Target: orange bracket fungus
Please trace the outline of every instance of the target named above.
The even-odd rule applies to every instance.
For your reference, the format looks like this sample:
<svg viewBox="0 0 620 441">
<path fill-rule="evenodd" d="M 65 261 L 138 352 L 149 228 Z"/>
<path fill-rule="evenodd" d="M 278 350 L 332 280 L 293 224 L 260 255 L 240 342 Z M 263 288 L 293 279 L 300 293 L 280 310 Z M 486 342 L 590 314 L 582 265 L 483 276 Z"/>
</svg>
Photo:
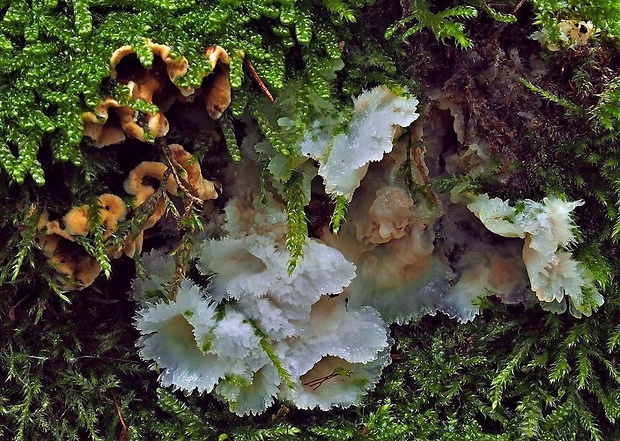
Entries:
<svg viewBox="0 0 620 441">
<path fill-rule="evenodd" d="M 60 220 L 50 221 L 47 211 L 41 215 L 37 228 L 37 242 L 39 247 L 61 275 L 65 276 L 61 288 L 67 290 L 82 289 L 92 284 L 101 271 L 99 264 L 76 240 L 76 236 L 88 236 L 92 229 L 89 219 L 90 205 L 83 205 L 71 208 Z M 177 170 L 175 174 L 184 184 L 180 184 L 174 179 L 164 179 L 168 167 L 160 162 L 144 161 L 133 169 L 124 183 L 126 191 L 135 197 L 134 206 L 138 207 L 147 201 L 157 190 L 152 186 L 153 181 L 162 182 L 166 180 L 165 191 L 174 196 L 179 196 L 179 188 L 190 192 L 201 200 L 214 199 L 218 196 L 214 184 L 203 177 L 199 163 L 181 145 L 173 144 L 169 148 L 173 167 Z M 101 222 L 104 229 L 103 240 L 109 239 L 118 229 L 119 223 L 126 219 L 128 212 L 126 204 L 119 196 L 112 194 L 102 194 L 98 199 Z M 109 247 L 107 253 L 109 257 L 118 258 L 124 253 L 132 257 L 136 251 L 141 253 L 144 229 L 152 228 L 166 212 L 166 200 L 162 197 L 156 202 L 155 209 L 136 237 L 127 236 L 121 248 Z"/>
<path fill-rule="evenodd" d="M 206 49 L 205 56 L 211 63 L 211 70 L 203 72 L 203 83 L 199 88 L 177 85 L 175 81 L 187 73 L 189 63 L 185 57 L 174 58 L 170 56 L 170 48 L 147 39 L 147 43 L 153 55 L 162 60 L 163 67 L 155 63 L 147 68 L 132 62 L 130 56 L 136 54 L 135 48 L 129 45 L 123 46 L 114 52 L 110 60 L 111 71 L 110 77 L 122 84 L 126 85 L 130 95 L 123 98 L 109 96 L 101 100 L 93 110 L 83 114 L 84 134 L 91 139 L 94 146 L 101 147 L 122 142 L 127 137 L 145 141 L 166 135 L 169 129 L 168 122 L 164 114 L 177 99 L 184 101 L 192 101 L 199 96 L 203 97 L 207 111 L 212 119 L 219 119 L 231 102 L 230 73 L 230 58 L 221 46 L 211 46 Z M 131 104 L 132 100 L 142 104 Z"/>
<path fill-rule="evenodd" d="M 55 266 L 58 273 L 65 276 L 60 286 L 66 291 L 86 288 L 92 284 L 102 270 L 95 258 L 76 242 L 75 236 L 85 236 L 89 234 L 92 227 L 88 218 L 90 208 L 89 204 L 71 208 L 60 220 L 50 221 L 47 211 L 42 213 L 37 226 L 38 235 L 36 241 L 50 263 Z M 113 194 L 104 194 L 99 196 L 100 214 L 104 231 L 103 238 L 107 240 L 116 230 L 119 222 L 125 219 L 127 212 L 126 206 L 120 197 Z"/>
</svg>

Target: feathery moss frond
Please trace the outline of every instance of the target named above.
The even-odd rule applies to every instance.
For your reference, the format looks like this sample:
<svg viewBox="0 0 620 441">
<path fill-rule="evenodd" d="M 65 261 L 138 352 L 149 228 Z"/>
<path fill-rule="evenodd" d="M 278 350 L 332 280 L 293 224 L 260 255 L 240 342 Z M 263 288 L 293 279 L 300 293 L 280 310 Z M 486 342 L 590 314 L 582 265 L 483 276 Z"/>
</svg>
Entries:
<svg viewBox="0 0 620 441">
<path fill-rule="evenodd" d="M 411 0 L 409 7 L 409 15 L 390 27 L 385 34 L 386 39 L 393 37 L 398 30 L 403 29 L 405 30 L 399 38 L 405 40 L 424 29 L 429 29 L 440 42 L 444 43 L 446 39 L 454 39 L 456 45 L 462 49 L 470 49 L 474 43 L 466 36 L 463 23 L 454 20 L 463 19 L 468 20 L 477 16 L 478 12 L 473 6 L 453 6 L 436 13 L 432 13 L 430 3 L 425 0 Z M 416 24 L 410 26 L 412 22 Z"/>
</svg>

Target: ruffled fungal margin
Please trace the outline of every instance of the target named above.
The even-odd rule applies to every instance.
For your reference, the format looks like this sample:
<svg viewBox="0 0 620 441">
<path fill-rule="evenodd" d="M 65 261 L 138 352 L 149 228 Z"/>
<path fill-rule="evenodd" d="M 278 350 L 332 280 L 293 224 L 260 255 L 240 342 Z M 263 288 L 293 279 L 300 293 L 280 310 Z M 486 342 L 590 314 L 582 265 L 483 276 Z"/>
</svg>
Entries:
<svg viewBox="0 0 620 441">
<path fill-rule="evenodd" d="M 83 205 L 78 207 L 74 207 L 59 220 L 50 221 L 48 212 L 43 212 L 39 219 L 35 241 L 47 258 L 59 274 L 60 287 L 65 290 L 81 290 L 91 285 L 101 272 L 101 267 L 95 258 L 76 242 L 76 236 L 86 236 L 91 232 L 92 226 L 89 220 L 90 205 Z M 99 214 L 104 229 L 103 238 L 108 239 L 117 229 L 119 222 L 124 221 L 127 213 L 127 207 L 120 197 L 112 194 L 103 194 L 98 198 Z"/>
<path fill-rule="evenodd" d="M 313 305 L 307 328 L 301 336 L 287 339 L 277 345 L 276 349 L 284 354 L 282 358 L 289 363 L 291 376 L 295 379 L 295 387 L 285 392 L 284 397 L 294 402 L 298 408 L 319 408 L 326 410 L 336 405 L 346 407 L 356 403 L 366 391 L 372 389 L 380 378 L 381 371 L 390 361 L 388 353 L 392 342 L 387 335 L 386 325 L 378 312 L 369 306 L 356 309 L 347 305 L 346 298 L 324 296 Z"/>
<path fill-rule="evenodd" d="M 579 318 L 582 314 L 590 316 L 593 310 L 603 304 L 603 298 L 596 288 L 592 277 L 584 266 L 573 258 L 571 252 L 565 251 L 574 241 L 574 225 L 571 218 L 571 213 L 576 207 L 583 205 L 583 201 L 567 202 L 551 197 L 544 198 L 542 203 L 526 200 L 514 207 L 499 198 L 491 198 L 486 194 L 479 194 L 467 206 L 483 223 L 485 227 L 494 233 L 506 237 L 517 237 L 525 239 L 522 255 L 528 274 L 532 289 L 543 306 L 559 312 L 565 311 L 567 304 L 571 313 Z"/>
<path fill-rule="evenodd" d="M 112 235 L 116 230 L 119 222 L 125 220 L 127 213 L 127 207 L 123 200 L 118 196 L 113 194 L 104 194 L 99 197 L 100 211 L 100 215 L 104 229 L 103 238 L 106 239 Z M 64 231 L 72 236 L 85 236 L 90 232 L 91 228 L 88 222 L 88 211 L 90 207 L 86 204 L 79 207 L 74 207 L 63 216 L 63 222 L 65 226 Z"/>
<path fill-rule="evenodd" d="M 178 292 L 176 300 L 168 303 L 162 302 L 147 307 L 138 312 L 135 325 L 142 335 L 137 342 L 141 358 L 156 362 L 150 367 L 161 369 L 159 380 L 162 385 L 190 391 L 212 391 L 218 380 L 224 375 L 226 366 L 219 362 L 215 355 L 205 354 L 201 349 L 204 339 L 216 324 L 215 305 L 202 297 L 201 291 L 189 282 L 184 282 Z"/>
<path fill-rule="evenodd" d="M 170 56 L 170 47 L 155 43 L 151 40 L 147 38 L 144 42 L 151 52 L 150 57 L 148 55 L 144 58 L 145 62 L 145 67 L 150 67 L 153 62 L 153 56 L 158 56 L 164 62 L 169 79 L 173 82 L 178 78 L 186 74 L 188 67 L 188 60 L 183 56 L 174 58 Z M 110 58 L 111 76 L 115 80 L 118 76 L 116 69 L 123 59 L 129 55 L 137 53 L 137 49 L 130 45 L 125 45 L 115 50 Z M 189 91 L 188 95 L 193 93 Z"/>
<path fill-rule="evenodd" d="M 112 98 L 106 98 L 99 102 L 92 112 L 87 112 L 82 115 L 84 123 L 83 134 L 91 139 L 94 147 L 101 147 L 122 142 L 128 137 L 145 142 L 152 138 L 159 137 L 166 135 L 169 129 L 168 121 L 162 113 L 156 111 L 154 106 L 142 119 L 139 111 L 134 110 L 131 106 L 124 104 Z M 129 85 L 129 94 L 134 99 L 142 99 L 145 85 L 133 83 Z M 118 124 L 113 123 L 107 124 L 111 110 L 115 113 Z"/>
<path fill-rule="evenodd" d="M 302 154 L 313 158 L 319 162 L 319 173 L 324 179 L 327 194 L 345 196 L 349 201 L 367 171 L 369 163 L 379 161 L 392 150 L 396 127 L 407 127 L 420 116 L 416 112 L 418 100 L 412 97 L 398 97 L 385 86 L 379 86 L 362 94 L 354 100 L 354 113 L 347 129 L 336 133 L 337 127 L 322 121 L 317 121 L 314 127 L 306 133 L 301 145 Z"/>
<path fill-rule="evenodd" d="M 348 406 L 358 401 L 365 391 L 377 382 L 382 368 L 390 362 L 387 355 L 390 345 L 387 327 L 377 311 L 370 307 L 358 308 L 349 307 L 342 292 L 355 276 L 355 267 L 338 251 L 316 240 L 309 241 L 302 260 L 291 274 L 288 270 L 288 252 L 285 245 L 286 217 L 282 206 L 273 200 L 266 204 L 245 205 L 240 199 L 232 199 L 227 208 L 226 236 L 216 240 L 206 240 L 199 246 L 197 267 L 202 273 L 210 275 L 209 292 L 201 292 L 188 280 L 184 281 L 176 300 L 150 305 L 141 297 L 149 291 L 165 291 L 166 277 L 134 282 L 134 294 L 140 296 L 144 307 L 137 317 L 137 326 L 143 335 L 139 342 L 142 358 L 155 361 L 162 372 L 160 382 L 187 391 L 211 392 L 230 404 L 230 410 L 240 415 L 262 413 L 276 398 L 289 400 L 299 407 L 326 409 L 335 405 Z M 172 263 L 159 252 L 145 256 L 146 263 L 169 273 Z M 215 320 L 205 324 L 197 310 L 201 308 L 209 311 L 216 308 Z M 184 343 L 170 350 L 166 344 L 174 335 Z M 313 382 L 315 373 L 331 369 L 326 378 Z M 187 381 L 191 376 L 200 379 L 196 384 Z M 343 375 L 330 375 L 335 370 Z"/>
<path fill-rule="evenodd" d="M 199 163 L 180 144 L 172 144 L 168 146 L 170 153 L 170 159 L 178 177 L 190 187 L 185 189 L 191 191 L 201 200 L 209 200 L 218 198 L 214 183 L 204 178 L 201 171 Z M 155 193 L 156 189 L 150 185 L 151 180 L 163 183 L 168 166 L 160 162 L 144 161 L 134 168 L 129 174 L 124 183 L 125 191 L 131 195 L 135 196 L 134 203 L 134 208 L 138 208 L 148 200 Z M 144 225 L 141 232 L 134 238 L 130 238 L 127 242 L 124 251 L 127 255 L 131 256 L 136 252 L 140 253 L 142 249 L 143 235 L 145 230 L 153 227 L 164 215 L 167 209 L 167 205 L 164 197 L 160 197 L 157 201 L 153 212 Z M 171 174 L 166 181 L 166 190 L 170 195 L 178 196 L 179 184 Z"/>
<path fill-rule="evenodd" d="M 200 88 L 178 85 L 176 81 L 188 73 L 188 61 L 184 56 L 172 57 L 168 46 L 155 43 L 149 39 L 144 42 L 145 47 L 138 48 L 128 45 L 118 48 L 112 55 L 110 61 L 111 70 L 110 77 L 126 87 L 125 91 L 120 89 L 112 96 L 105 97 L 90 111 L 83 113 L 84 129 L 82 133 L 90 139 L 95 147 L 101 147 L 122 142 L 128 137 L 147 142 L 167 134 L 169 126 L 164 113 L 171 107 L 175 100 L 192 101 L 198 96 L 202 96 L 207 111 L 212 119 L 218 119 L 231 103 L 230 68 L 230 58 L 224 49 L 219 46 L 209 46 L 205 52 L 205 67 L 201 66 L 198 73 L 194 73 L 198 83 L 205 83 Z M 128 72 L 121 67 L 125 60 L 129 60 L 131 55 L 136 55 L 141 65 L 131 65 L 132 69 Z M 161 59 L 166 74 L 159 73 L 159 66 L 154 61 L 154 57 Z M 208 77 L 210 81 L 202 81 Z"/>
<path fill-rule="evenodd" d="M 71 208 L 61 219 L 50 221 L 48 212 L 42 212 L 37 226 L 36 243 L 60 275 L 60 288 L 68 291 L 82 289 L 91 285 L 102 271 L 99 263 L 77 242 L 80 236 L 84 237 L 93 233 L 93 226 L 89 217 L 91 206 L 87 204 Z M 171 144 L 169 148 L 171 161 L 176 170 L 176 175 L 188 186 L 183 190 L 192 191 L 195 196 L 204 201 L 218 197 L 214 183 L 204 178 L 199 165 L 191 154 L 178 144 Z M 149 178 L 162 183 L 168 166 L 159 162 L 142 162 L 131 171 L 125 182 L 125 190 L 134 197 L 134 209 L 140 207 L 156 192 L 150 184 Z M 103 230 L 101 234 L 102 240 L 107 241 L 118 231 L 120 223 L 126 220 L 129 211 L 127 205 L 119 196 L 112 194 L 104 194 L 98 197 L 99 213 Z M 166 202 L 162 196 L 154 205 L 153 211 L 143 225 L 141 231 L 134 237 L 129 233 L 120 245 L 112 246 L 107 244 L 105 254 L 110 258 L 118 258 L 125 254 L 131 256 L 142 251 L 143 234 L 145 229 L 152 228 L 164 215 L 167 208 Z M 179 184 L 171 176 L 166 183 L 166 191 L 175 196 L 179 195 Z"/>
<path fill-rule="evenodd" d="M 352 307 L 372 306 L 378 310 L 386 321 L 404 323 L 428 313 L 434 314 L 442 303 L 450 286 L 449 282 L 455 275 L 439 253 L 435 252 L 435 241 L 434 223 L 441 217 L 442 209 L 434 194 L 413 195 L 409 190 L 402 173 L 408 160 L 406 143 L 396 143 L 392 151 L 384 156 L 381 161 L 371 164 L 348 209 L 346 220 L 337 235 L 330 231 L 328 226 L 323 229 L 321 239 L 327 244 L 341 251 L 347 259 L 357 265 L 357 276 L 346 292 Z M 426 173 L 423 164 L 423 155 L 420 151 L 421 168 L 415 173 Z M 423 181 L 423 175 L 414 177 Z"/>
<path fill-rule="evenodd" d="M 323 410 L 328 410 L 336 405 L 347 407 L 358 403 L 366 391 L 373 389 L 380 378 L 383 368 L 391 362 L 389 351 L 386 350 L 369 363 L 351 363 L 339 357 L 329 356 L 323 357 L 308 371 L 299 378 L 303 387 L 294 389 L 289 399 L 293 401 L 298 408 L 309 409 L 317 407 Z"/>
</svg>

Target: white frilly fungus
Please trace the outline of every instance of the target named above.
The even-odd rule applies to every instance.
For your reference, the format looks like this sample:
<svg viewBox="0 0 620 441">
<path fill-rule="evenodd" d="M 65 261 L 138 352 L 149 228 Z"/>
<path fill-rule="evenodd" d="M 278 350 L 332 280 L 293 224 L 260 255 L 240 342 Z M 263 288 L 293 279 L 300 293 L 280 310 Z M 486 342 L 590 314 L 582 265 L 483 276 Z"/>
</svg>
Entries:
<svg viewBox="0 0 620 441">
<path fill-rule="evenodd" d="M 245 381 L 231 378 L 222 380 L 215 389 L 215 393 L 221 398 L 229 403 L 231 410 L 239 415 L 255 414 L 259 414 L 273 404 L 275 398 L 279 392 L 279 386 L 282 380 L 277 370 L 273 364 L 265 364 L 252 375 L 251 379 Z"/>
<path fill-rule="evenodd" d="M 289 338 L 276 348 L 288 361 L 292 377 L 300 377 L 304 375 L 325 356 L 336 356 L 350 363 L 358 363 L 363 364 L 371 362 L 376 359 L 379 353 L 389 347 L 386 331 L 386 325 L 377 311 L 370 307 L 364 307 L 358 310 L 351 309 L 341 297 L 332 298 L 324 295 L 313 307 L 305 332 L 296 338 Z"/>
<path fill-rule="evenodd" d="M 554 304 L 547 307 L 556 311 L 565 311 L 567 301 L 571 313 L 576 316 L 591 315 L 592 306 L 600 306 L 603 302 L 603 298 L 595 287 L 592 277 L 581 263 L 575 260 L 567 249 L 574 240 L 574 225 L 571 218 L 571 213 L 576 207 L 583 205 L 583 201 L 565 202 L 557 198 L 549 197 L 544 198 L 542 203 L 526 200 L 518 207 L 511 207 L 507 202 L 481 193 L 467 206 L 483 223 L 490 231 L 505 237 L 519 237 L 525 239 L 522 255 L 533 291 L 541 302 Z M 584 302 L 584 290 L 590 297 L 589 302 Z"/>
<path fill-rule="evenodd" d="M 136 318 L 136 326 L 142 335 L 137 342 L 141 358 L 156 362 L 150 367 L 161 369 L 159 380 L 163 386 L 170 386 L 190 392 L 194 390 L 210 392 L 221 377 L 226 373 L 225 366 L 219 363 L 215 355 L 204 353 L 200 347 L 200 340 L 216 325 L 215 305 L 204 298 L 200 290 L 188 281 L 184 281 L 175 301 L 152 304 L 139 311 Z"/>
<path fill-rule="evenodd" d="M 305 331 L 299 336 L 287 338 L 276 345 L 276 349 L 287 366 L 294 381 L 294 388 L 282 388 L 281 397 L 293 402 L 298 408 L 312 408 L 317 407 L 326 410 L 334 406 L 346 407 L 359 401 L 363 394 L 374 386 L 379 379 L 382 370 L 390 361 L 388 354 L 391 344 L 388 334 L 387 326 L 377 311 L 369 307 L 354 310 L 347 306 L 344 298 L 324 296 L 312 306 L 312 312 Z"/>
<path fill-rule="evenodd" d="M 344 407 L 358 403 L 366 390 L 373 388 L 380 377 L 383 367 L 390 363 L 390 357 L 388 351 L 384 351 L 370 363 L 351 363 L 338 357 L 328 356 L 322 358 L 306 373 L 300 378 L 301 386 L 296 387 L 290 397 L 299 408 L 311 408 L 318 407 L 323 410 L 327 410 L 337 404 Z"/>
<path fill-rule="evenodd" d="M 435 251 L 434 242 L 435 238 L 434 225 L 442 213 L 440 205 L 434 206 L 424 200 L 415 201 L 403 182 L 401 170 L 407 159 L 405 143 L 397 143 L 391 152 L 385 155 L 382 161 L 370 165 L 367 173 L 356 192 L 347 212 L 346 220 L 337 235 L 325 228 L 321 238 L 325 243 L 341 251 L 346 258 L 357 266 L 357 276 L 345 292 L 350 298 L 349 306 L 360 308 L 367 305 L 377 309 L 385 321 L 403 323 L 428 313 L 434 315 L 450 287 L 449 281 L 454 275 L 451 269 Z"/>
<path fill-rule="evenodd" d="M 142 303 L 135 322 L 142 335 L 137 342 L 141 357 L 160 369 L 160 384 L 183 390 L 214 393 L 240 415 L 261 413 L 277 399 L 291 401 L 296 407 L 325 409 L 355 404 L 379 380 L 382 369 L 390 362 L 390 338 L 386 321 L 403 323 L 427 313 L 441 311 L 464 322 L 478 314 L 477 298 L 490 292 L 508 303 L 523 300 L 528 275 L 531 288 L 548 310 L 560 311 L 568 306 L 574 315 L 587 314 L 603 301 L 585 267 L 573 258 L 568 249 L 574 240 L 571 212 L 582 203 L 546 198 L 540 203 L 527 200 L 515 206 L 486 194 L 475 196 L 467 206 L 491 232 L 504 237 L 525 239 L 522 253 L 519 239 L 501 248 L 492 244 L 493 238 L 461 204 L 443 202 L 429 187 L 423 147 L 416 147 L 416 160 L 409 156 L 406 143 L 393 143 L 398 125 L 405 128 L 417 118 L 417 99 L 398 97 L 382 86 L 358 96 L 348 130 L 319 121 L 306 135 L 301 146 L 303 154 L 315 159 L 328 196 L 345 196 L 350 202 L 346 220 L 336 235 L 327 226 L 306 242 L 302 258 L 291 273 L 286 245 L 287 219 L 284 207 L 275 197 L 255 194 L 260 173 L 255 164 L 229 166 L 226 193 L 225 220 L 209 239 L 196 239 L 196 268 L 210 280 L 206 290 L 185 279 L 174 300 L 161 299 L 174 274 L 174 258 L 158 250 L 142 256 L 148 276 L 131 284 L 134 297 Z M 422 195 L 411 190 L 403 175 L 403 167 L 417 161 L 410 177 L 425 187 Z M 316 169 L 312 160 L 303 165 L 309 193 Z M 462 227 L 464 216 L 477 226 L 470 231 Z M 446 212 L 448 219 L 436 222 Z"/>
<path fill-rule="evenodd" d="M 202 243 L 197 266 L 204 274 L 215 273 L 210 286 L 210 293 L 217 300 L 236 299 L 237 308 L 258 324 L 261 329 L 273 338 L 282 338 L 297 334 L 306 326 L 312 305 L 326 294 L 340 294 L 355 276 L 355 266 L 346 260 L 339 251 L 315 240 L 308 240 L 303 258 L 292 273 L 288 272 L 289 253 L 284 244 L 284 235 L 273 233 L 279 230 L 284 232 L 286 216 L 274 202 L 255 209 L 242 210 L 237 202 L 232 201 L 227 209 L 227 230 L 230 235 L 217 240 L 208 240 Z M 251 234 L 262 231 L 266 234 Z M 243 222 L 252 219 L 251 223 Z"/>
<path fill-rule="evenodd" d="M 146 360 L 154 360 L 152 367 L 161 370 L 159 381 L 164 386 L 171 386 L 189 393 L 195 390 L 209 393 L 218 385 L 218 393 L 226 398 L 234 405 L 236 397 L 250 395 L 247 387 L 251 386 L 265 394 L 253 400 L 244 400 L 236 411 L 243 413 L 260 413 L 273 401 L 273 395 L 280 383 L 280 378 L 268 387 L 253 383 L 254 379 L 260 379 L 272 366 L 271 360 L 261 346 L 256 330 L 243 314 L 228 307 L 224 307 L 223 317 L 217 317 L 216 304 L 205 296 L 204 292 L 187 280 L 183 280 L 175 300 L 148 305 L 137 314 L 136 327 L 142 334 L 137 343 L 141 357 Z M 257 402 L 264 403 L 258 407 Z"/>
<path fill-rule="evenodd" d="M 132 280 L 131 287 L 131 294 L 135 301 L 145 302 L 154 297 L 155 298 L 161 297 L 165 291 L 166 284 L 170 282 L 174 275 L 175 264 L 174 257 L 160 249 L 155 249 L 147 253 L 144 253 L 141 257 L 141 261 L 145 274 L 144 278 L 137 277 Z"/>
<path fill-rule="evenodd" d="M 287 272 L 289 255 L 285 245 L 283 232 L 286 219 L 282 207 L 273 201 L 244 208 L 239 200 L 233 199 L 227 208 L 225 230 L 230 234 L 218 240 L 205 240 L 199 249 L 197 266 L 201 272 L 210 276 L 209 292 L 205 293 L 187 280 L 183 282 L 175 301 L 147 304 L 137 317 L 137 327 L 143 335 L 138 342 L 143 359 L 153 360 L 162 372 L 159 378 L 162 384 L 187 391 L 212 392 L 229 403 L 230 409 L 240 415 L 262 413 L 276 398 L 289 400 L 299 407 L 326 409 L 335 405 L 348 406 L 358 401 L 362 395 L 379 380 L 381 369 L 390 361 L 386 354 L 390 346 L 387 326 L 377 311 L 369 307 L 349 308 L 342 292 L 355 276 L 355 267 L 338 251 L 317 240 L 309 240 L 302 260 L 292 273 Z M 338 359 L 348 375 L 334 375 L 309 390 L 303 383 L 315 371 L 332 365 L 326 361 Z M 138 292 L 162 286 L 162 278 L 138 282 L 133 288 Z M 148 266 L 163 263 L 164 256 L 153 253 L 147 257 Z"/>
<path fill-rule="evenodd" d="M 327 193 L 333 195 L 343 195 L 350 199 L 366 173 L 370 162 L 380 161 L 384 155 L 392 150 L 392 142 L 396 132 L 396 126 L 407 127 L 418 118 L 417 108 L 418 100 L 412 97 L 406 98 L 397 96 L 385 86 L 379 86 L 362 94 L 354 100 L 354 114 L 347 131 L 334 136 L 322 122 L 317 122 L 315 128 L 308 131 L 301 145 L 302 154 L 312 157 L 319 162 L 319 174 L 323 177 Z"/>
</svg>

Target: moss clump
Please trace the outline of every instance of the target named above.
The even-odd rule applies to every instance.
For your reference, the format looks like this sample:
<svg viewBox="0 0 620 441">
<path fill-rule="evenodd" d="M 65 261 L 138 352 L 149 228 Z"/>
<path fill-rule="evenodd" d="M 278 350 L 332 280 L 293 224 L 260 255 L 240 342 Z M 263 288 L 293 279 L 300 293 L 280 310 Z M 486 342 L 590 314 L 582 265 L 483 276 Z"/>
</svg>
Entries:
<svg viewBox="0 0 620 441">
<path fill-rule="evenodd" d="M 613 439 L 619 437 L 620 397 L 617 261 L 620 257 L 620 161 L 617 145 L 620 59 L 615 35 L 620 35 L 620 20 L 615 1 L 458 1 L 454 7 L 435 1 L 242 1 L 17 0 L 0 2 L 0 238 L 5 245 L 0 252 L 0 374 L 5 387 L 0 391 L 1 437 L 9 439 L 213 439 L 323 439 L 439 439 L 443 440 L 580 439 Z M 219 43 L 231 56 L 232 103 L 220 126 L 231 158 L 238 160 L 243 118 L 253 118 L 270 145 L 260 153 L 264 186 L 270 181 L 288 203 L 290 249 L 294 258 L 301 256 L 307 232 L 302 162 L 295 145 L 314 116 L 327 113 L 346 121 L 350 97 L 382 82 L 394 90 L 441 87 L 469 99 L 470 120 L 485 126 L 481 136 L 502 146 L 490 158 L 503 179 L 489 173 L 469 181 L 476 189 L 509 199 L 539 198 L 549 193 L 584 200 L 589 209 L 577 213 L 580 245 L 573 252 L 594 274 L 607 303 L 592 317 L 581 320 L 487 302 L 481 317 L 466 326 L 438 317 L 394 329 L 393 363 L 379 387 L 359 408 L 320 413 L 275 407 L 262 417 L 239 419 L 210 397 L 186 396 L 157 388 L 156 375 L 147 371 L 135 352 L 136 333 L 131 325 L 135 305 L 126 298 L 131 269 L 112 261 L 112 279 L 72 297 L 58 290 L 54 269 L 33 244 L 40 210 L 61 213 L 106 191 L 122 190 L 124 153 L 92 150 L 82 138 L 82 112 L 91 110 L 103 96 L 111 95 L 140 112 L 153 111 L 144 102 L 129 99 L 125 86 L 110 79 L 109 57 L 119 46 L 132 44 L 143 67 L 156 63 L 145 39 L 170 46 L 175 57 L 187 56 L 191 70 L 176 80 L 179 86 L 199 86 L 203 75 L 213 67 L 202 57 L 205 46 Z M 510 48 L 517 48 L 519 60 L 535 54 L 546 68 L 540 76 L 525 76 L 531 87 L 511 82 L 517 92 L 499 106 L 476 75 L 494 63 L 511 67 Z M 550 54 L 526 37 L 542 26 L 552 40 L 560 20 L 591 20 L 599 32 L 587 47 Z M 215 170 L 229 158 L 224 150 L 196 142 L 206 164 Z M 182 225 L 187 231 L 199 227 L 200 220 L 191 206 Z M 91 253 L 106 261 L 98 232 L 89 240 Z M 345 202 L 335 200 L 334 229 L 344 220 Z M 271 105 L 252 73 L 249 61 L 276 101 Z M 124 231 L 128 234 L 148 218 L 148 213 L 138 213 Z M 520 113 L 533 117 L 540 130 L 516 123 Z M 189 242 L 181 242 L 178 261 L 186 265 Z M 487 102 L 466 93 L 484 89 Z M 384 41 L 385 30 L 395 23 L 392 39 Z M 512 124 L 510 132 L 497 122 L 503 118 Z M 326 208 L 317 223 L 330 221 Z"/>
<path fill-rule="evenodd" d="M 244 59 L 250 60 L 267 87 L 275 92 L 281 91 L 300 70 L 312 79 L 311 86 L 329 95 L 330 87 L 320 73 L 323 62 L 340 57 L 339 34 L 345 21 L 352 19 L 366 2 L 296 2 L 291 0 L 246 2 L 234 1 L 203 2 L 199 1 L 77 1 L 4 2 L 0 33 L 0 135 L 0 158 L 5 172 L 18 184 L 30 175 L 39 186 L 45 182 L 43 168 L 38 155 L 40 147 L 50 147 L 56 161 L 71 161 L 77 166 L 82 165 L 82 112 L 95 106 L 103 94 L 102 80 L 110 74 L 109 58 L 114 50 L 124 45 L 133 46 L 142 65 L 148 68 L 153 64 L 153 56 L 146 43 L 147 39 L 170 46 L 172 58 L 186 56 L 190 67 L 185 75 L 176 79 L 177 85 L 199 87 L 205 72 L 212 70 L 211 64 L 202 54 L 207 45 L 220 44 L 231 54 L 231 86 L 237 91 L 235 113 L 240 115 L 243 95 L 257 94 L 243 70 Z M 293 53 L 306 62 L 298 69 L 294 69 L 289 56 Z M 139 111 L 137 103 L 130 104 Z"/>
</svg>

